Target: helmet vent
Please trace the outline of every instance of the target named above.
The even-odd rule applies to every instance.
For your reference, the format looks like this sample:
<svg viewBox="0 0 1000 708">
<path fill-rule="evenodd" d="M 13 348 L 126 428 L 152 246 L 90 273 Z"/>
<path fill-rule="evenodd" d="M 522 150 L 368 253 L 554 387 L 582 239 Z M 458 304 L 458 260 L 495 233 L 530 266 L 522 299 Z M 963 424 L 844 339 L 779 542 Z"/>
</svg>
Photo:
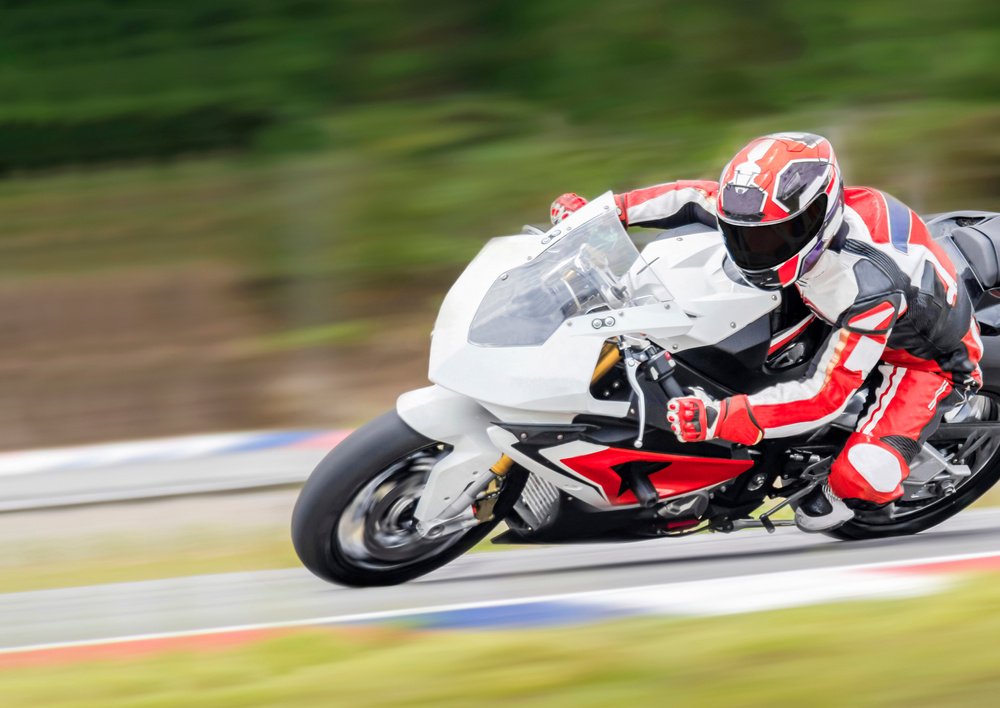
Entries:
<svg viewBox="0 0 1000 708">
<path fill-rule="evenodd" d="M 758 222 L 763 218 L 763 211 L 767 193 L 763 190 L 755 186 L 740 186 L 733 184 L 728 184 L 723 188 L 721 204 L 724 215 L 741 221 Z"/>
</svg>

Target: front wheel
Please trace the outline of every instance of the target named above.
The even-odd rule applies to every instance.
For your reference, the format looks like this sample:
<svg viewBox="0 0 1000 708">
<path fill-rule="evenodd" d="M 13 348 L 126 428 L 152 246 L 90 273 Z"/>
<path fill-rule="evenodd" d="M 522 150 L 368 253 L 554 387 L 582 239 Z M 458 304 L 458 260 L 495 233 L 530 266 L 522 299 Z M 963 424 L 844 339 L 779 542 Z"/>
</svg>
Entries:
<svg viewBox="0 0 1000 708">
<path fill-rule="evenodd" d="M 446 446 L 428 439 L 407 426 L 394 410 L 355 431 L 320 462 L 301 491 L 292 516 L 292 541 L 298 557 L 312 573 L 328 581 L 351 586 L 375 586 L 400 584 L 443 566 L 482 540 L 513 507 L 525 482 L 525 472 L 515 467 L 505 477 L 491 519 L 467 530 L 432 539 L 419 536 L 413 514 L 433 465 L 451 450 Z"/>
</svg>

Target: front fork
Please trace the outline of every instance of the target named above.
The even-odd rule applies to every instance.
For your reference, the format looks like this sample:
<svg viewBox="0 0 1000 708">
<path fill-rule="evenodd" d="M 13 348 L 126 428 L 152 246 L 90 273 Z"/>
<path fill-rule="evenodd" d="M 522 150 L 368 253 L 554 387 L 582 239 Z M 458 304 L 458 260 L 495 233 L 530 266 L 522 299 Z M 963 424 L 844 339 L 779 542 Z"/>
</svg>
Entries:
<svg viewBox="0 0 1000 708">
<path fill-rule="evenodd" d="M 422 536 L 434 538 L 474 526 L 491 518 L 505 476 L 514 465 L 514 460 L 506 454 L 497 455 L 507 447 L 497 442 L 502 436 L 494 423 L 494 416 L 474 400 L 436 385 L 402 394 L 397 402 L 397 412 L 407 425 L 431 440 L 451 446 L 451 452 L 434 465 L 414 513 L 418 531 Z M 640 416 L 639 429 L 633 446 L 642 448 L 645 429 L 644 393 L 637 377 L 641 368 L 644 377 L 657 383 L 670 396 L 684 395 L 673 376 L 674 365 L 668 354 L 647 341 L 621 337 L 616 345 L 610 341 L 602 353 L 593 376 L 594 382 L 610 371 L 625 354 L 627 379 L 638 401 Z"/>
<path fill-rule="evenodd" d="M 451 447 L 451 451 L 434 465 L 414 513 L 418 531 L 424 537 L 435 538 L 475 526 L 491 517 L 504 477 L 513 467 L 513 461 L 505 455 L 501 456 L 497 446 L 488 433 L 493 426 L 494 417 L 476 401 L 438 386 L 433 385 L 401 395 L 397 402 L 397 411 L 406 424 L 429 439 Z"/>
<path fill-rule="evenodd" d="M 494 519 L 494 510 L 500 496 L 507 473 L 513 468 L 514 461 L 504 453 L 490 468 L 493 477 L 488 477 L 485 484 L 472 482 L 446 510 L 442 521 L 435 521 L 428 525 L 424 524 L 418 519 L 417 528 L 422 537 L 436 538 L 465 530 Z"/>
</svg>

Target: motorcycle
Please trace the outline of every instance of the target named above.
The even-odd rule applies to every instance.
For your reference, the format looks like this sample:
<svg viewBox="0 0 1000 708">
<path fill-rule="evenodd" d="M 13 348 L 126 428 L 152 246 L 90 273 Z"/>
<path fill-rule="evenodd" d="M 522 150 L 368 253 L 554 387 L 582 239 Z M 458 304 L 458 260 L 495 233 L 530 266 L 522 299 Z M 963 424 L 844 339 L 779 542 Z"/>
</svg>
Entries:
<svg viewBox="0 0 1000 708">
<path fill-rule="evenodd" d="M 565 543 L 683 536 L 704 531 L 729 532 L 791 523 L 774 515 L 823 481 L 863 408 L 868 389 L 857 392 L 837 418 L 821 428 L 747 447 L 722 441 L 680 444 L 664 419 L 667 399 L 698 389 L 715 398 L 756 391 L 775 382 L 801 377 L 832 327 L 812 316 L 793 289 L 769 293 L 746 285 L 728 259 L 718 230 L 692 224 L 658 234 L 639 251 L 621 224 L 609 192 L 546 232 L 526 226 L 522 234 L 491 239 L 448 291 L 433 330 L 428 386 L 401 395 L 394 409 L 357 430 L 328 454 L 307 480 L 293 511 L 292 537 L 299 558 L 317 577 L 348 586 L 399 584 L 439 568 L 485 539 L 502 520 L 508 528 L 493 543 Z M 858 511 L 855 519 L 828 534 L 843 541 L 915 534 L 943 522 L 982 496 L 1000 477 L 1000 289 L 1000 213 L 954 212 L 926 219 L 936 239 L 949 251 L 971 293 L 983 334 L 985 386 L 949 412 L 914 460 L 901 499 L 887 506 Z"/>
</svg>

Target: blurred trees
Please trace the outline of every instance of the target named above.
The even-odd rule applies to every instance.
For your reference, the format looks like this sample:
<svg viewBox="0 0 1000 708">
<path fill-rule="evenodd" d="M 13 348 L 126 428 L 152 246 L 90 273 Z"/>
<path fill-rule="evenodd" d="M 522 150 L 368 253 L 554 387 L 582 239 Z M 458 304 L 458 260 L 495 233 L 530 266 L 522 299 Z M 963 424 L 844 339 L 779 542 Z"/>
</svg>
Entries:
<svg viewBox="0 0 1000 708">
<path fill-rule="evenodd" d="M 436 306 L 455 273 L 491 235 L 546 221 L 549 201 L 563 190 L 593 195 L 678 178 L 714 178 L 732 152 L 754 135 L 780 130 L 810 130 L 833 139 L 850 183 L 884 187 L 919 210 L 1000 207 L 1000 4 L 986 0 L 847 0 L 812 3 L 801 0 L 483 0 L 418 3 L 411 0 L 0 0 L 0 317 L 6 324 L 0 364 L 8 383 L 0 389 L 0 447 L 249 427 L 357 423 L 390 405 L 399 392 L 422 383 L 428 332 Z"/>
<path fill-rule="evenodd" d="M 416 3 L 406 0 L 218 0 L 168 3 L 140 0 L 5 0 L 0 18 L 0 165 L 7 170 L 68 163 L 164 156 L 220 148 L 316 144 L 316 134 L 289 124 L 374 103 L 437 100 L 472 94 L 512 99 L 586 123 L 624 127 L 674 115 L 719 123 L 808 106 L 829 108 L 920 100 L 994 102 L 1000 94 L 1000 5 L 984 0 L 914 0 L 905 4 L 864 0 L 818 3 L 787 0 L 684 2 L 677 0 L 489 0 Z"/>
</svg>

